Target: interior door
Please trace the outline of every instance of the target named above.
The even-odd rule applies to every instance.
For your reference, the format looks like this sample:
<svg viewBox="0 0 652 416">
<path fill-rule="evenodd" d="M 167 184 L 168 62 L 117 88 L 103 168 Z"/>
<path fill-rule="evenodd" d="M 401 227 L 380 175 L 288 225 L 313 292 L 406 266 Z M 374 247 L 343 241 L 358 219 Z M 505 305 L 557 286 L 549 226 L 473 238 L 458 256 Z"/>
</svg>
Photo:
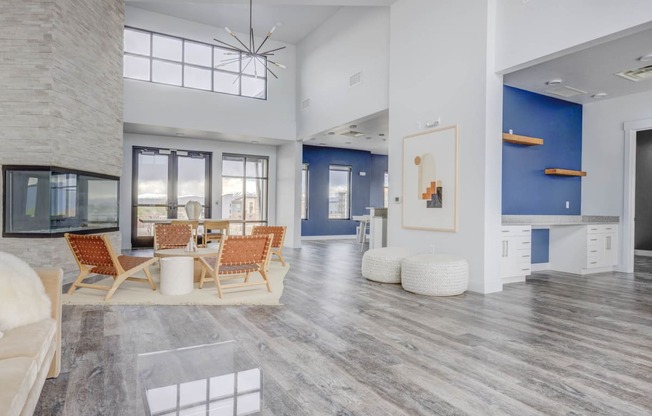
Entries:
<svg viewBox="0 0 652 416">
<path fill-rule="evenodd" d="M 187 219 L 184 205 L 191 200 L 199 201 L 204 206 L 202 216 L 210 219 L 211 211 L 211 154 L 207 152 L 195 152 L 176 150 L 134 147 L 133 156 L 132 211 L 132 247 L 151 247 L 153 243 L 153 229 L 156 221 L 171 219 Z"/>
</svg>

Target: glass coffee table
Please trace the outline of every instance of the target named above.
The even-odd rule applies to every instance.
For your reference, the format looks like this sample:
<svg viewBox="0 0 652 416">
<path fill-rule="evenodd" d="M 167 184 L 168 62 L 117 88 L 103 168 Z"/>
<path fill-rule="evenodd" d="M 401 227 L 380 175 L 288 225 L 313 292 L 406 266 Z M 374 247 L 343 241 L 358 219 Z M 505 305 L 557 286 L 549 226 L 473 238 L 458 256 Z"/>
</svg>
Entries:
<svg viewBox="0 0 652 416">
<path fill-rule="evenodd" d="M 233 340 L 221 343 L 201 345 L 173 350 L 153 352 L 138 355 L 138 373 L 146 414 L 152 416 L 193 416 L 197 415 L 214 416 L 258 415 L 262 413 L 263 385 L 262 373 L 257 363 L 240 350 Z"/>
</svg>

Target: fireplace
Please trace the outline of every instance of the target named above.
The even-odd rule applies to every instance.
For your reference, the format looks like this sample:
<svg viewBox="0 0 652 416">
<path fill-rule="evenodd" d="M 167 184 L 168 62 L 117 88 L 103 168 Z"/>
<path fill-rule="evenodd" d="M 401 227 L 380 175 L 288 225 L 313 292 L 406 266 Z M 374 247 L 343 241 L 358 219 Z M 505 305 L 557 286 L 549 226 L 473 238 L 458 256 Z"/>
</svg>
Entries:
<svg viewBox="0 0 652 416">
<path fill-rule="evenodd" d="M 48 237 L 61 237 L 65 232 L 88 233 L 118 231 L 119 185 L 119 177 L 48 166 L 3 166 L 3 237 L 39 238 Z"/>
</svg>

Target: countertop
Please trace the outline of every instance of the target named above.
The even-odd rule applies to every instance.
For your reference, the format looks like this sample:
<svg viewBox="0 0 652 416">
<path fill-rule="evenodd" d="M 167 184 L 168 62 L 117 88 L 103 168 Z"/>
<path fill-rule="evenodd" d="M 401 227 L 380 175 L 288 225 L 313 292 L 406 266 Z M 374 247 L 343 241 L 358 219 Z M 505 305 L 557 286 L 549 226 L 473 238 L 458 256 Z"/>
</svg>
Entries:
<svg viewBox="0 0 652 416">
<path fill-rule="evenodd" d="M 605 224 L 615 224 L 619 223 L 619 216 L 600 216 L 578 215 L 571 216 L 557 215 L 502 215 L 502 225 L 530 225 L 534 227 L 540 226 L 544 227 L 549 226 L 578 225 Z"/>
</svg>

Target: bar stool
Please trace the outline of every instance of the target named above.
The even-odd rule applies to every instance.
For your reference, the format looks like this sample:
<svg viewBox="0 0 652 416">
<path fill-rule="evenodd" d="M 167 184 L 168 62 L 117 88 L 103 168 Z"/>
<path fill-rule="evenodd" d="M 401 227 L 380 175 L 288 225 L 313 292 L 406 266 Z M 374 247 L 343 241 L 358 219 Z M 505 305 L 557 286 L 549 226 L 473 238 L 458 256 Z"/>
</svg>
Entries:
<svg viewBox="0 0 652 416">
<path fill-rule="evenodd" d="M 364 245 L 366 241 L 366 232 L 370 219 L 370 215 L 362 215 L 360 216 L 352 216 L 352 220 L 357 221 L 359 224 L 357 233 L 356 238 L 357 236 L 357 241 L 360 245 L 360 251 L 363 251 Z"/>
</svg>

